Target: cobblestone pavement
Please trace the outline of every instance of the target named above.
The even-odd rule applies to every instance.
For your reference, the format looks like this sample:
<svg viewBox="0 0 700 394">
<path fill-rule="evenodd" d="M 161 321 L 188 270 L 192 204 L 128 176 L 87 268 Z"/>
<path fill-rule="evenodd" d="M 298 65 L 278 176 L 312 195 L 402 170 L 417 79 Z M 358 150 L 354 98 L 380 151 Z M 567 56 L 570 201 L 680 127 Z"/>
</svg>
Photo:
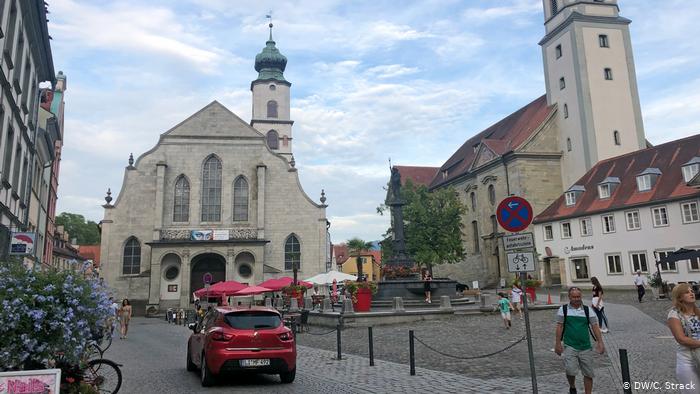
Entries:
<svg viewBox="0 0 700 394">
<path fill-rule="evenodd" d="M 605 291 L 604 298 L 605 301 L 619 304 L 628 304 L 638 309 L 649 316 L 665 325 L 668 312 L 668 310 L 672 307 L 670 299 L 665 299 L 653 300 L 651 289 L 648 289 L 642 303 L 638 302 L 636 289 L 635 291 Z"/>
<path fill-rule="evenodd" d="M 594 392 L 622 392 L 619 349 L 627 349 L 632 381 L 641 381 L 675 382 L 675 342 L 665 324 L 665 312 L 671 304 L 667 301 L 649 301 L 638 305 L 635 295 L 631 305 L 607 303 L 606 310 L 612 326 L 611 333 L 603 335 L 606 345 L 606 355 L 595 357 L 597 365 Z M 504 329 L 499 314 L 457 316 L 447 319 L 388 326 L 373 327 L 375 358 L 408 365 L 408 329 L 414 330 L 416 337 L 442 352 L 461 357 L 469 357 L 490 353 L 508 346 L 523 335 L 524 329 L 520 319 L 515 317 L 513 330 Z M 428 369 L 445 371 L 488 381 L 496 380 L 503 376 L 509 376 L 528 382 L 530 374 L 526 342 L 523 341 L 507 351 L 486 358 L 474 360 L 459 360 L 443 356 L 426 348 L 422 344 L 416 343 L 416 360 L 418 366 Z M 540 392 L 566 392 L 566 382 L 560 357 L 553 353 L 554 310 L 532 311 L 530 318 L 533 337 L 533 345 L 538 382 L 543 387 L 558 387 L 562 390 Z M 368 352 L 367 328 L 348 329 L 343 331 L 342 341 L 344 353 L 367 356 Z M 336 351 L 336 334 L 321 336 L 302 334 L 298 340 L 300 344 Z M 625 294 L 609 296 L 609 301 L 629 299 Z M 312 327 L 311 332 L 326 332 L 326 328 Z M 642 312 L 643 308 L 655 316 L 651 317 Z M 577 384 L 582 391 L 582 383 L 579 377 Z"/>
</svg>

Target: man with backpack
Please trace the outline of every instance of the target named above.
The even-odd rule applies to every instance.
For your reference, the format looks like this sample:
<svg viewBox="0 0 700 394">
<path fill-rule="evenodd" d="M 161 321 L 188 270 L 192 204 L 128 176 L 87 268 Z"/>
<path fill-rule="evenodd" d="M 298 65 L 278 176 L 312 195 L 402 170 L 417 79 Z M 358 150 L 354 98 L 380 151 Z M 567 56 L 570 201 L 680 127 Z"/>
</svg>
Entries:
<svg viewBox="0 0 700 394">
<path fill-rule="evenodd" d="M 580 369 L 584 379 L 584 389 L 587 394 L 592 392 L 594 371 L 592 343 L 590 339 L 592 335 L 596 341 L 596 352 L 603 354 L 605 350 L 596 314 L 587 306 L 582 304 L 582 291 L 575 286 L 568 289 L 569 304 L 562 305 L 557 312 L 556 323 L 555 351 L 557 355 L 564 355 L 564 362 L 567 378 L 570 388 L 570 393 L 577 393 L 574 380 Z"/>
</svg>

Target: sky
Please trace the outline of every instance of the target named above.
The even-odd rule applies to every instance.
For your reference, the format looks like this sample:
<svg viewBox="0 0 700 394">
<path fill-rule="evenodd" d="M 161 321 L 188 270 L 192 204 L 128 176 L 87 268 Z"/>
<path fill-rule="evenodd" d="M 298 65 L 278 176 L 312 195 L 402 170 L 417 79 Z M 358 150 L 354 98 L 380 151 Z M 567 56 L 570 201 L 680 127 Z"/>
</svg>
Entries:
<svg viewBox="0 0 700 394">
<path fill-rule="evenodd" d="M 251 119 L 250 82 L 255 79 L 254 58 L 264 47 L 268 34 L 266 14 L 272 11 L 273 35 L 279 49 L 288 59 L 285 77 L 291 84 L 294 154 L 303 190 L 316 202 L 325 189 L 332 241 L 337 244 L 356 236 L 368 241 L 382 238 L 390 219 L 375 212 L 386 196 L 390 157 L 394 165 L 441 166 L 467 139 L 545 93 L 540 41 L 544 34 L 542 0 L 442 0 L 392 1 L 292 0 L 288 1 L 170 0 L 49 0 L 49 25 L 55 70 L 67 74 L 64 144 L 59 182 L 57 212 L 79 213 L 96 222 L 102 219 L 105 191 L 110 187 L 115 199 L 120 190 L 130 152 L 137 157 L 157 144 L 158 136 L 216 99 L 246 121 Z M 700 133 L 700 40 L 700 2 L 683 0 L 619 0 L 621 15 L 632 20 L 630 28 L 646 137 L 653 145 Z"/>
</svg>

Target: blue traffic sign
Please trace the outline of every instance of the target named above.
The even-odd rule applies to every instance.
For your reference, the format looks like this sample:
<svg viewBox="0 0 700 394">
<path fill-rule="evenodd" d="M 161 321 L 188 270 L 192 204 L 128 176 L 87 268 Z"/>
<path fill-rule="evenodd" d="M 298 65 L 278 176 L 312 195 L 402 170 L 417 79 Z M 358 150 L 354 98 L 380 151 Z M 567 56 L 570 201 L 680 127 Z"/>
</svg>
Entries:
<svg viewBox="0 0 700 394">
<path fill-rule="evenodd" d="M 515 196 L 511 196 L 501 201 L 497 208 L 497 219 L 502 228 L 511 232 L 518 232 L 527 228 L 532 221 L 533 217 L 533 211 L 531 206 L 528 201 L 521 197 Z"/>
</svg>

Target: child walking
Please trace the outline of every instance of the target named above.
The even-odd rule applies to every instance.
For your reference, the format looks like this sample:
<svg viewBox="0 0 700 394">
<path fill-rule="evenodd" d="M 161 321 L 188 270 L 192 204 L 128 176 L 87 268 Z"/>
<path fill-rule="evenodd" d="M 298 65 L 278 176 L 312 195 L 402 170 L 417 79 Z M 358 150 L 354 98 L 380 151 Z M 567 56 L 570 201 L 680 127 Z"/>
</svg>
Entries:
<svg viewBox="0 0 700 394">
<path fill-rule="evenodd" d="M 502 318 L 506 329 L 508 329 L 512 326 L 511 319 L 511 315 L 510 311 L 513 309 L 513 305 L 511 303 L 508 299 L 505 293 L 499 293 L 499 300 L 498 302 Z"/>
</svg>

